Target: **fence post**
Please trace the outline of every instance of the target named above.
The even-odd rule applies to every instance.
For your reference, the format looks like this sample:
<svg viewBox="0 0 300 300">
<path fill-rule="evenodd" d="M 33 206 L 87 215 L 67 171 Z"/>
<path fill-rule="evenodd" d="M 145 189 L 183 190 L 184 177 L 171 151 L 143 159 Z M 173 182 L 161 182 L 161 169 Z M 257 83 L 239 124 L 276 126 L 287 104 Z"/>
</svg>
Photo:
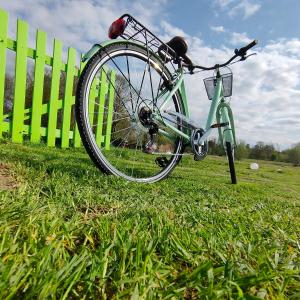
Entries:
<svg viewBox="0 0 300 300">
<path fill-rule="evenodd" d="M 80 134 L 78 129 L 78 125 L 76 121 L 76 117 L 75 106 L 74 108 L 74 113 L 75 121 L 74 132 L 73 139 L 74 143 L 74 147 L 76 148 L 81 146 L 81 139 Z M 80 69 L 78 77 L 81 73 L 83 69 L 86 64 L 83 62 L 82 61 L 83 55 L 81 55 L 80 60 Z"/>
<path fill-rule="evenodd" d="M 37 29 L 36 42 L 36 53 L 35 62 L 34 81 L 34 85 L 32 106 L 31 127 L 30 134 L 30 138 L 31 142 L 36 143 L 40 143 L 40 137 L 41 133 L 40 133 L 42 110 L 43 94 L 44 80 L 45 66 L 46 44 L 46 33 L 45 33 Z"/>
<path fill-rule="evenodd" d="M 76 57 L 76 50 L 73 48 L 69 48 L 68 53 L 68 57 L 66 75 L 65 93 L 63 103 L 63 120 L 61 134 L 61 148 L 65 148 L 69 147 L 70 129 L 71 117 L 71 112 L 72 106 L 74 102 L 73 89 L 75 71 Z"/>
<path fill-rule="evenodd" d="M 0 139 L 2 138 L 3 126 L 3 118 L 4 102 L 5 90 L 4 92 L 5 86 L 5 82 L 6 60 L 6 49 L 7 43 L 8 21 L 8 13 L 2 10 L 0 10 Z"/>
<path fill-rule="evenodd" d="M 13 109 L 12 132 L 12 141 L 20 144 L 23 140 L 24 118 L 26 87 L 27 63 L 27 51 L 28 29 L 28 24 L 21 20 L 17 20 L 17 44 L 16 55 L 15 76 L 14 99 Z"/>
<path fill-rule="evenodd" d="M 47 145 L 51 147 L 55 146 L 57 119 L 58 104 L 59 90 L 60 78 L 62 62 L 62 44 L 59 40 L 55 39 L 54 41 L 53 52 L 52 75 L 51 82 L 51 86 L 49 106 L 48 122 L 47 141 Z"/>
</svg>

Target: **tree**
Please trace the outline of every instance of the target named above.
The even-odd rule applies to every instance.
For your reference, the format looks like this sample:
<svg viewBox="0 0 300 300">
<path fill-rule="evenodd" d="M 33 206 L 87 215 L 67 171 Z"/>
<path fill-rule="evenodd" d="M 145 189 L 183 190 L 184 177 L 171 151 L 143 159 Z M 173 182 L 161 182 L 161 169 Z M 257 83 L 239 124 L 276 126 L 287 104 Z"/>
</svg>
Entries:
<svg viewBox="0 0 300 300">
<path fill-rule="evenodd" d="M 208 153 L 214 155 L 222 155 L 224 154 L 224 150 L 221 146 L 217 141 L 216 139 L 211 139 L 213 140 L 209 140 L 208 145 Z"/>
<path fill-rule="evenodd" d="M 237 160 L 246 159 L 244 158 L 249 158 L 250 150 L 250 145 L 245 143 L 244 141 L 240 141 L 235 149 L 235 157 Z"/>
<path fill-rule="evenodd" d="M 277 153 L 274 146 L 271 144 L 264 144 L 263 142 L 259 142 L 251 149 L 249 157 L 254 159 L 267 160 L 276 160 L 277 156 Z"/>
<path fill-rule="evenodd" d="M 5 76 L 5 83 L 4 102 L 4 114 L 5 114 L 9 113 L 12 109 L 13 105 L 14 87 L 14 79 L 11 75 L 7 74 Z"/>
<path fill-rule="evenodd" d="M 290 149 L 286 150 L 287 157 L 287 161 L 291 163 L 295 166 L 299 166 L 300 164 L 300 142 Z"/>
</svg>

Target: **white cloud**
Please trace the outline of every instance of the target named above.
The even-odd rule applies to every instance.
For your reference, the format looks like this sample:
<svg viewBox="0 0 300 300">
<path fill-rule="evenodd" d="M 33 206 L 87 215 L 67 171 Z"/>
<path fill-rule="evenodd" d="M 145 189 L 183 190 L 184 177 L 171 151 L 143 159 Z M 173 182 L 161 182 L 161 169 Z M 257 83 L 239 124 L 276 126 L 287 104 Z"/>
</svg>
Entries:
<svg viewBox="0 0 300 300">
<path fill-rule="evenodd" d="M 216 0 L 215 3 L 216 5 L 223 9 L 224 8 L 228 7 L 228 6 L 234 2 L 236 1 L 234 0 Z"/>
<path fill-rule="evenodd" d="M 253 143 L 259 140 L 275 143 L 289 145 L 300 140 L 300 118 L 299 114 L 300 100 L 300 39 L 283 39 L 267 42 L 265 46 L 258 48 L 258 55 L 250 58 L 246 61 L 233 65 L 234 79 L 232 105 L 235 116 L 238 138 Z M 165 21 L 158 21 L 166 18 L 163 9 L 165 1 L 140 2 L 136 1 L 131 2 L 114 0 L 108 1 L 96 1 L 90 0 L 82 1 L 72 0 L 68 1 L 46 0 L 0 1 L 3 8 L 8 10 L 10 14 L 10 37 L 14 38 L 16 18 L 20 16 L 30 23 L 31 44 L 34 48 L 34 28 L 40 28 L 47 32 L 49 48 L 48 53 L 52 53 L 51 46 L 53 36 L 61 39 L 66 46 L 72 46 L 80 51 L 85 51 L 94 43 L 107 39 L 107 30 L 112 21 L 124 13 L 129 11 L 139 20 L 161 36 L 165 40 L 175 35 L 184 35 L 188 40 L 190 46 L 189 54 L 195 62 L 204 65 L 212 65 L 226 61 L 233 54 L 233 50 L 226 47 L 215 48 L 207 46 L 202 40 L 197 37 L 190 36 L 180 29 Z M 204 127 L 210 103 L 207 98 L 202 78 L 211 76 L 212 72 L 205 72 L 186 77 L 187 92 L 191 109 L 191 117 Z M 230 43 L 234 46 L 240 47 L 246 45 L 250 40 L 246 33 L 235 33 L 231 35 Z M 219 0 L 219 8 L 230 9 L 238 5 L 236 0 Z M 240 9 L 236 12 L 249 16 L 249 14 Z"/>
<path fill-rule="evenodd" d="M 242 14 L 244 19 L 245 19 L 255 14 L 261 7 L 261 5 L 256 3 L 252 3 L 247 0 L 244 0 L 232 8 L 229 12 L 229 16 L 233 17 L 241 13 Z"/>
<path fill-rule="evenodd" d="M 210 26 L 210 29 L 215 32 L 220 33 L 222 33 L 226 31 L 224 27 L 222 26 Z"/>
<path fill-rule="evenodd" d="M 102 0 L 95 1 L 89 0 L 82 1 L 78 0 L 63 1 L 57 0 L 34 0 L 12 1 L 0 1 L 1 7 L 9 11 L 10 15 L 10 35 L 13 37 L 16 30 L 16 18 L 20 17 L 30 23 L 30 46 L 34 47 L 34 28 L 40 28 L 48 33 L 48 44 L 51 45 L 51 40 L 54 37 L 63 41 L 64 45 L 76 47 L 81 52 L 88 50 L 91 44 L 107 39 L 107 33 L 109 26 L 113 21 L 124 13 L 129 12 L 134 16 L 142 21 L 145 25 L 149 26 L 154 30 L 158 29 L 153 24 L 154 17 L 158 15 L 163 7 L 165 0 L 154 0 L 149 3 L 142 3 L 136 0 L 131 2 L 112 0 L 108 1 Z M 47 48 L 51 51 L 51 47 Z"/>
<path fill-rule="evenodd" d="M 181 36 L 188 37 L 188 33 L 187 35 L 183 30 L 172 25 L 166 21 L 160 21 L 161 27 L 164 33 L 164 36 L 161 37 L 162 39 L 167 40 L 175 36 Z"/>
<path fill-rule="evenodd" d="M 257 3 L 256 1 L 244 0 L 216 0 L 214 5 L 218 7 L 222 10 L 228 11 L 227 12 L 230 17 L 234 17 L 240 15 L 245 19 L 253 15 L 257 12 L 258 12 L 261 7 L 261 4 Z"/>
<path fill-rule="evenodd" d="M 234 32 L 231 34 L 230 43 L 235 46 L 240 46 L 244 44 L 245 45 L 250 43 L 253 39 L 252 40 L 248 37 L 246 33 L 240 33 Z"/>
<path fill-rule="evenodd" d="M 300 140 L 300 116 L 299 112 L 300 100 L 300 58 L 294 56 L 297 51 L 300 44 L 300 40 L 295 39 L 289 40 L 282 40 L 274 41 L 259 49 L 258 55 L 250 58 L 247 61 L 235 64 L 231 67 L 234 74 L 233 93 L 231 104 L 234 112 L 236 123 L 238 138 L 253 143 L 260 141 L 268 142 L 283 145 L 286 147 Z M 191 103 L 195 108 L 192 112 L 192 118 L 204 127 L 210 103 L 207 98 L 203 83 L 199 84 L 200 80 L 211 75 L 211 73 L 207 72 L 195 75 L 187 78 L 186 82 L 189 98 L 192 99 Z M 207 47 L 201 42 L 192 39 L 191 55 L 196 63 L 207 66 L 226 61 L 233 54 L 233 50 L 228 48 L 218 49 Z M 240 46 L 245 45 L 240 42 Z"/>
</svg>

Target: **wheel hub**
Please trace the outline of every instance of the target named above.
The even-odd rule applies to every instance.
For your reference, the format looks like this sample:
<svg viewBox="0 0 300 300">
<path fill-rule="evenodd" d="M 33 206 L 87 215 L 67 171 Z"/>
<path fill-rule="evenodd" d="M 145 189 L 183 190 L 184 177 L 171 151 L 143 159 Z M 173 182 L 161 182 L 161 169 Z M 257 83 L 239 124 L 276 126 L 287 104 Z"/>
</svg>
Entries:
<svg viewBox="0 0 300 300">
<path fill-rule="evenodd" d="M 149 127 L 151 124 L 152 123 L 151 118 L 152 112 L 150 108 L 145 106 L 144 106 L 139 110 L 138 115 L 139 119 L 141 124 L 145 127 Z"/>
</svg>

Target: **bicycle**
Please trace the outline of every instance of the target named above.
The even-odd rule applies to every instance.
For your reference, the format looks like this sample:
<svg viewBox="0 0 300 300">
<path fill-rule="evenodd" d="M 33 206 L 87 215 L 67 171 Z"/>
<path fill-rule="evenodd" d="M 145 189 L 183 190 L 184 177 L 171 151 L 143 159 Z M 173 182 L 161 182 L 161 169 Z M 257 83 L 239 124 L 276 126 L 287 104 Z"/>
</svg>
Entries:
<svg viewBox="0 0 300 300">
<path fill-rule="evenodd" d="M 257 44 L 256 40 L 241 49 L 236 49 L 234 55 L 227 62 L 209 67 L 195 65 L 187 55 L 188 45 L 182 37 L 176 37 L 165 43 L 130 15 L 125 14 L 111 24 L 109 31 L 110 40 L 94 45 L 89 52 L 84 55 L 82 61 L 86 63 L 78 82 L 76 94 L 76 118 L 83 144 L 95 165 L 104 173 L 122 177 L 129 181 L 144 182 L 156 182 L 168 176 L 182 158 L 186 146 L 190 144 L 195 161 L 204 159 L 208 151 L 208 139 L 213 129 L 218 129 L 220 142 L 223 146 L 227 155 L 232 184 L 237 183 L 234 161 L 234 151 L 236 141 L 233 114 L 226 97 L 231 96 L 232 88 L 232 73 L 221 75 L 220 69 L 236 62 L 245 60 L 253 54 L 247 55 L 247 51 Z M 215 70 L 215 76 L 204 80 L 207 93 L 211 104 L 205 128 L 200 128 L 189 119 L 189 111 L 183 78 L 185 74 L 193 74 L 197 72 Z"/>
</svg>

